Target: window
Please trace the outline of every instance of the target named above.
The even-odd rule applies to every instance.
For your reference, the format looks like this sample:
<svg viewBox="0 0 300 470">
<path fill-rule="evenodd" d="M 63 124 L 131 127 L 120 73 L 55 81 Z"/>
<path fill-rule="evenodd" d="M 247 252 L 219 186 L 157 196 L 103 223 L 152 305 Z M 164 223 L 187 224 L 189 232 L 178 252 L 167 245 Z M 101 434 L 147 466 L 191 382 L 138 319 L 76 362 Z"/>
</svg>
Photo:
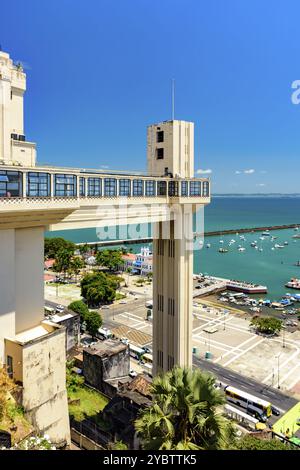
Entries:
<svg viewBox="0 0 300 470">
<path fill-rule="evenodd" d="M 22 173 L 17 171 L 10 171 L 0 170 L 0 197 L 22 197 Z"/>
<path fill-rule="evenodd" d="M 101 196 L 102 192 L 101 190 L 102 188 L 101 179 L 99 178 L 88 177 L 88 196 Z"/>
<path fill-rule="evenodd" d="M 157 142 L 159 143 L 164 142 L 164 131 L 157 131 Z"/>
<path fill-rule="evenodd" d="M 13 377 L 13 358 L 11 356 L 7 355 L 7 372 L 8 376 L 12 379 Z"/>
<path fill-rule="evenodd" d="M 191 181 L 190 184 L 190 196 L 201 196 L 201 182 L 199 181 Z"/>
<path fill-rule="evenodd" d="M 27 175 L 27 197 L 45 197 L 50 196 L 50 174 L 37 172 L 29 172 Z"/>
<path fill-rule="evenodd" d="M 169 181 L 168 188 L 168 193 L 170 197 L 178 196 L 179 194 L 179 188 L 178 181 Z"/>
<path fill-rule="evenodd" d="M 79 186 L 79 195 L 81 196 L 85 196 L 85 179 L 86 178 L 80 177 Z"/>
<path fill-rule="evenodd" d="M 181 184 L 181 196 L 188 196 L 188 182 L 186 181 L 182 181 Z"/>
<path fill-rule="evenodd" d="M 209 183 L 208 181 L 204 181 L 203 184 L 203 197 L 209 197 Z"/>
<path fill-rule="evenodd" d="M 117 194 L 117 182 L 115 178 L 105 178 L 104 181 L 104 196 L 116 196 Z"/>
<path fill-rule="evenodd" d="M 159 148 L 157 149 L 156 150 L 156 158 L 159 159 L 163 159 L 164 157 L 164 148 Z"/>
<path fill-rule="evenodd" d="M 70 196 L 76 196 L 77 191 L 76 190 L 76 177 L 75 175 L 65 174 L 55 174 L 54 177 L 55 182 L 54 185 L 54 192 L 55 196 L 61 197 Z"/>
<path fill-rule="evenodd" d="M 148 196 L 155 196 L 156 194 L 156 184 L 155 180 L 146 180 L 145 185 L 145 195 Z"/>
<path fill-rule="evenodd" d="M 131 194 L 131 180 L 127 179 L 120 179 L 119 182 L 119 196 L 130 196 Z"/>
<path fill-rule="evenodd" d="M 157 195 L 160 196 L 166 196 L 167 192 L 167 182 L 165 181 L 158 181 L 157 184 Z"/>
<path fill-rule="evenodd" d="M 143 196 L 143 180 L 133 180 L 133 196 Z"/>
</svg>

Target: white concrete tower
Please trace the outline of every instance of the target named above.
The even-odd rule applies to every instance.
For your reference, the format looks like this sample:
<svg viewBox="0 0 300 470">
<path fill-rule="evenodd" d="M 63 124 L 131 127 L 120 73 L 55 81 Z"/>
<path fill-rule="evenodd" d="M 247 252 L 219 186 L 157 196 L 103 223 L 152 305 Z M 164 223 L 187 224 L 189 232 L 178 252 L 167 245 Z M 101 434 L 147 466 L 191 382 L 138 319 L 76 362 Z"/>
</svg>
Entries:
<svg viewBox="0 0 300 470">
<path fill-rule="evenodd" d="M 163 176 L 168 173 L 172 173 L 173 177 L 188 177 L 190 178 L 194 176 L 194 123 L 180 120 L 174 120 L 172 121 L 166 121 L 158 124 L 150 125 L 147 132 L 147 155 L 148 173 L 152 175 Z"/>
<path fill-rule="evenodd" d="M 175 365 L 191 367 L 192 363 L 192 296 L 193 274 L 193 252 L 191 246 L 193 238 L 193 218 L 194 206 L 187 202 L 179 185 L 172 189 L 172 196 L 178 196 L 174 219 L 169 222 L 159 222 L 154 224 L 153 245 L 153 374 L 169 370 Z M 162 175 L 171 173 L 173 177 L 190 178 L 194 177 L 194 123 L 175 120 L 152 125 L 148 127 L 148 139 L 147 150 L 148 170 L 149 174 Z"/>
<path fill-rule="evenodd" d="M 35 143 L 27 142 L 24 133 L 23 104 L 23 98 L 26 87 L 26 75 L 23 70 L 21 65 L 14 65 L 8 53 L 0 51 L 0 163 L 19 165 L 34 166 L 36 161 L 36 148 Z"/>
</svg>

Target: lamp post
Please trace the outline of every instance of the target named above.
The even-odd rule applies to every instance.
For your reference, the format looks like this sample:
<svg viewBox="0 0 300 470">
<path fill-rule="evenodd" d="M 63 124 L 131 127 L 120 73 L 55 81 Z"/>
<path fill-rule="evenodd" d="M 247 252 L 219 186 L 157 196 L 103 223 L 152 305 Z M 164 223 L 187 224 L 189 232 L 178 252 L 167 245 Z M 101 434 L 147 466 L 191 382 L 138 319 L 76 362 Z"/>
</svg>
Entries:
<svg viewBox="0 0 300 470">
<path fill-rule="evenodd" d="M 281 354 L 281 353 L 277 355 L 279 356 L 276 356 L 278 360 L 278 381 L 277 381 L 278 383 L 277 388 L 280 389 L 280 366 L 279 359 Z"/>
</svg>

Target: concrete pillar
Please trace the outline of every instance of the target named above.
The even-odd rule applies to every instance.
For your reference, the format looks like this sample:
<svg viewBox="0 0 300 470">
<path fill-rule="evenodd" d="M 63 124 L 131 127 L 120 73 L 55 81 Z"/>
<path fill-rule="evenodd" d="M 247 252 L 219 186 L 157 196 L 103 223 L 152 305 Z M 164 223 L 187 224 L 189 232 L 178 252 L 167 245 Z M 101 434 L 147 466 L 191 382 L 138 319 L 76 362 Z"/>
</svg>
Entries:
<svg viewBox="0 0 300 470">
<path fill-rule="evenodd" d="M 193 256 L 192 243 L 193 239 L 192 224 L 192 208 L 186 211 L 183 205 L 178 207 L 176 219 L 169 222 L 159 222 L 155 224 L 153 247 L 153 374 L 170 370 L 175 365 L 191 367 L 192 363 L 192 330 Z"/>
<path fill-rule="evenodd" d="M 43 281 L 44 237 L 44 227 L 35 227 L 33 228 L 15 229 L 15 301 L 16 323 L 16 334 L 39 324 L 44 319 L 44 285 Z"/>
<path fill-rule="evenodd" d="M 4 337 L 13 337 L 15 333 L 15 229 L 10 229 L 6 230 L 0 230 L 0 311 L 0 366 L 5 362 L 4 351 Z"/>
</svg>

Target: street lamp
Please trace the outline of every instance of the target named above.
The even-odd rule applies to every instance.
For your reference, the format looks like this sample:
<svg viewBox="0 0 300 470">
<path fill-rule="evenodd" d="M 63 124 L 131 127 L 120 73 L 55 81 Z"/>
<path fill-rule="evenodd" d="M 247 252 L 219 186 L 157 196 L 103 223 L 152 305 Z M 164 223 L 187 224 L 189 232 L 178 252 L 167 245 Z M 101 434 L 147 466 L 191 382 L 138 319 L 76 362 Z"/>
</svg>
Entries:
<svg viewBox="0 0 300 470">
<path fill-rule="evenodd" d="M 274 356 L 277 357 L 278 361 L 278 383 L 277 388 L 280 389 L 280 378 L 279 380 L 280 365 L 279 360 L 281 353 L 279 353 L 278 356 Z"/>
</svg>

